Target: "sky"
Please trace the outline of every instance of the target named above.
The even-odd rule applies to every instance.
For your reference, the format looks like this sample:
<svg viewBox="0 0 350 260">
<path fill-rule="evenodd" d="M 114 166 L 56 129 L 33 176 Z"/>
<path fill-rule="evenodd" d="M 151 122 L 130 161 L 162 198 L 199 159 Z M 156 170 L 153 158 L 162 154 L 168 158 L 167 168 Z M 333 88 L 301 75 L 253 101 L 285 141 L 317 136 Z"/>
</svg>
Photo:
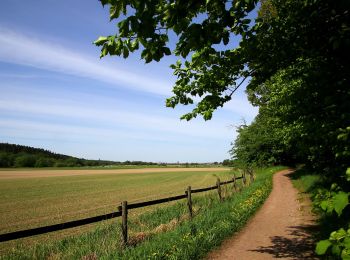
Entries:
<svg viewBox="0 0 350 260">
<path fill-rule="evenodd" d="M 35 0 L 31 1 L 15 0 L 0 0 L 0 141 L 42 148 L 55 152 L 88 159 L 100 159 L 120 161 L 133 160 L 160 162 L 208 162 L 221 161 L 230 157 L 228 152 L 236 136 L 235 126 L 241 125 L 243 119 L 251 123 L 258 110 L 250 105 L 244 92 L 244 86 L 236 93 L 228 104 L 214 113 L 213 119 L 209 121 L 197 118 L 188 122 L 179 119 L 182 114 L 190 111 L 190 107 L 165 108 L 165 99 L 171 96 L 172 87 L 176 79 L 169 65 L 177 61 L 177 57 L 169 56 L 157 63 L 145 64 L 138 55 L 131 54 L 127 60 L 116 56 L 99 59 L 100 49 L 91 43 L 99 37 L 115 33 L 116 23 L 109 22 L 108 7 L 103 8 L 98 0 Z"/>
</svg>

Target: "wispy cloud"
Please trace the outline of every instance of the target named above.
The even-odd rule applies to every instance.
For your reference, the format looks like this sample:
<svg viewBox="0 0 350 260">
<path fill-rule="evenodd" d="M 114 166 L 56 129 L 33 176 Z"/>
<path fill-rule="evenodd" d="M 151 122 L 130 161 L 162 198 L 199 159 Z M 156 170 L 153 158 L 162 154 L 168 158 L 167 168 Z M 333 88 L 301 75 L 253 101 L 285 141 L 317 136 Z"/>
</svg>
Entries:
<svg viewBox="0 0 350 260">
<path fill-rule="evenodd" d="M 61 123 L 43 122 L 35 120 L 4 119 L 0 119 L 0 127 L 2 128 L 2 132 L 9 130 L 12 136 L 15 135 L 23 137 L 34 136 L 45 138 L 51 137 L 51 139 L 60 140 L 97 140 L 101 141 L 104 140 L 121 140 L 125 139 L 132 140 L 144 140 L 146 139 L 152 141 L 163 141 L 167 140 L 159 136 L 153 136 L 153 139 L 150 135 L 146 134 L 131 132 L 127 132 L 114 129 L 107 129 L 103 127 L 95 126 L 80 126 L 64 124 Z"/>
<path fill-rule="evenodd" d="M 136 90 L 148 92 L 160 95 L 169 95 L 171 87 L 170 83 L 166 82 L 143 75 L 137 74 L 131 71 L 125 70 L 99 60 L 97 56 L 93 57 L 75 50 L 59 45 L 53 42 L 45 41 L 45 37 L 36 38 L 32 36 L 28 36 L 21 33 L 0 27 L 0 61 L 23 65 L 77 76 L 89 78 L 109 83 L 109 85 L 114 86 L 130 88 Z"/>
<path fill-rule="evenodd" d="M 176 110 L 166 109 L 164 105 L 165 97 L 170 96 L 174 78 L 166 63 L 173 62 L 176 57 L 168 57 L 160 62 L 145 66 L 135 55 L 126 60 L 110 57 L 99 60 L 99 49 L 86 41 L 103 31 L 107 33 L 114 28 L 104 22 L 107 14 L 96 11 L 95 4 L 86 4 L 86 17 L 97 17 L 100 22 L 95 24 L 96 28 L 86 27 L 91 22 L 77 14 L 74 20 L 57 14 L 66 13 L 66 6 L 61 4 L 40 8 L 36 8 L 26 0 L 21 5 L 29 8 L 20 8 L 10 0 L 1 10 L 12 10 L 11 15 L 5 15 L 0 20 L 0 141 L 15 143 L 44 148 L 58 152 L 89 158 L 101 158 L 117 160 L 188 161 L 218 161 L 228 157 L 227 153 L 231 141 L 236 137 L 235 129 L 229 126 L 238 124 L 241 118 L 245 118 L 249 122 L 257 112 L 247 101 L 244 93 L 240 90 L 234 95 L 233 100 L 223 108 L 216 111 L 212 120 L 205 122 L 200 118 L 188 122 L 179 120 L 180 115 L 191 110 L 190 106 L 178 106 Z"/>
<path fill-rule="evenodd" d="M 99 60 L 98 58 L 58 45 L 52 42 L 45 41 L 40 38 L 31 37 L 15 31 L 5 29 L 0 26 L 0 61 L 34 67 L 51 71 L 88 78 L 108 83 L 109 86 L 126 88 L 155 94 L 162 97 L 170 95 L 171 83 L 152 78 L 150 76 L 140 75 L 132 71 L 118 68 L 116 64 L 112 65 Z M 232 101 L 225 105 L 223 109 L 233 112 L 237 115 L 245 118 L 249 121 L 252 120 L 257 113 L 257 108 L 252 107 L 243 95 L 234 95 Z M 0 74 L 1 77 L 31 78 L 36 76 L 24 75 L 17 75 L 13 74 Z"/>
</svg>

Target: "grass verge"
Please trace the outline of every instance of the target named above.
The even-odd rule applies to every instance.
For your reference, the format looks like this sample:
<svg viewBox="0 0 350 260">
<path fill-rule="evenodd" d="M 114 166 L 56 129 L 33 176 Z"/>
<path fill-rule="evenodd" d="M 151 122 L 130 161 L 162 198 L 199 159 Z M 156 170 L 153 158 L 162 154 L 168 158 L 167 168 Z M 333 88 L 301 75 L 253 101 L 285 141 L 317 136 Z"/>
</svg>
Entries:
<svg viewBox="0 0 350 260">
<path fill-rule="evenodd" d="M 347 210 L 345 210 L 340 218 L 335 211 L 328 213 L 320 209 L 317 203 L 321 203 L 314 198 L 319 192 L 321 190 L 328 190 L 331 185 L 326 177 L 319 173 L 315 173 L 309 170 L 305 169 L 300 169 L 294 174 L 292 179 L 293 183 L 300 191 L 305 193 L 311 200 L 313 204 L 313 211 L 317 216 L 317 228 L 314 232 L 315 241 L 320 241 L 329 238 L 331 233 L 341 228 L 348 227 L 349 225 L 349 218 L 350 212 Z M 321 256 L 321 259 L 339 259 L 333 255 L 328 255 L 326 256 Z"/>
<path fill-rule="evenodd" d="M 316 225 L 314 229 L 312 229 L 312 234 L 315 241 L 320 241 L 320 240 L 328 238 L 330 233 L 338 228 L 339 224 L 334 214 L 330 215 L 325 214 L 314 206 L 314 197 L 317 193 L 319 189 L 321 189 L 326 186 L 326 180 L 319 174 L 318 174 L 306 169 L 303 168 L 299 169 L 291 176 L 293 184 L 300 192 L 299 198 L 301 201 L 305 200 L 311 200 L 312 204 L 312 211 L 315 215 L 316 219 Z"/>
<path fill-rule="evenodd" d="M 263 203 L 268 196 L 272 188 L 272 174 L 278 170 L 282 170 L 281 166 L 257 171 L 256 181 L 238 193 L 232 193 L 232 187 L 227 185 L 224 190 L 225 200 L 220 203 L 214 191 L 203 196 L 194 196 L 193 201 L 195 216 L 192 220 L 188 219 L 186 206 L 184 201 L 143 214 L 129 220 L 131 246 L 123 249 L 120 245 L 120 232 L 119 223 L 106 223 L 101 225 L 94 231 L 78 236 L 70 237 L 58 242 L 47 243 L 30 248 L 18 246 L 0 258 L 5 259 L 198 259 L 203 257 L 211 250 L 220 244 L 227 237 L 240 230 Z"/>
<path fill-rule="evenodd" d="M 300 192 L 305 193 L 311 195 L 315 192 L 320 185 L 322 181 L 320 175 L 312 173 L 304 169 L 299 169 L 291 176 L 293 184 Z"/>
</svg>

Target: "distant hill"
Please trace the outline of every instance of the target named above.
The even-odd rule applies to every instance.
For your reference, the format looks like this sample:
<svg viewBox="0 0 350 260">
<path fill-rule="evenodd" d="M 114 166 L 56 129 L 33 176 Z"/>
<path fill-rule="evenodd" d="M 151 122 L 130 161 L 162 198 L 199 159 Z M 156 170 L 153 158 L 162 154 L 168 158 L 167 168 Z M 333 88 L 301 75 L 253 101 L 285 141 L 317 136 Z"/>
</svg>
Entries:
<svg viewBox="0 0 350 260">
<path fill-rule="evenodd" d="M 156 163 L 148 162 L 143 162 L 139 161 L 133 162 L 128 161 L 124 162 L 120 162 L 104 160 L 89 160 L 61 154 L 58 154 L 44 149 L 14 144 L 4 143 L 0 143 L 0 167 L 70 167 L 93 166 L 118 165 L 124 164 L 143 165 L 156 165 Z"/>
<path fill-rule="evenodd" d="M 3 152 L 11 154 L 18 154 L 25 153 L 34 155 L 38 155 L 45 156 L 55 159 L 61 159 L 76 158 L 71 156 L 59 154 L 40 148 L 36 148 L 28 146 L 19 145 L 15 144 L 4 143 L 0 143 L 0 152 Z"/>
</svg>

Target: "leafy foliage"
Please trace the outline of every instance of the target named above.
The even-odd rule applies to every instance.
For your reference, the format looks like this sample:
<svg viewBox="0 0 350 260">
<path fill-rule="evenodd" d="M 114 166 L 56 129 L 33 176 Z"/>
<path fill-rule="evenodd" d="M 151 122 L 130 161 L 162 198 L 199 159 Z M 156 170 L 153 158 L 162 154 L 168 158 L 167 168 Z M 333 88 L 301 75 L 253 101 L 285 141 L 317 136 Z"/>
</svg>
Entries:
<svg viewBox="0 0 350 260">
<path fill-rule="evenodd" d="M 341 62 L 350 57 L 343 50 L 349 48 L 349 27 L 347 23 L 348 15 L 348 1 L 307 0 L 294 0 L 284 1 L 280 0 L 262 1 L 259 17 L 252 23 L 249 14 L 257 6 L 258 0 L 223 1 L 219 0 L 195 1 L 140 1 L 128 0 L 118 1 L 100 0 L 103 5 L 109 5 L 111 21 L 116 21 L 118 30 L 114 35 L 98 38 L 94 43 L 101 48 L 101 57 L 109 54 L 128 57 L 129 53 L 139 50 L 140 55 L 145 62 L 158 61 L 163 57 L 172 53 L 183 58 L 171 66 L 178 78 L 173 89 L 174 96 L 167 100 L 167 106 L 174 107 L 179 104 L 194 104 L 194 97 L 200 100 L 192 111 L 181 118 L 189 120 L 201 114 L 205 119 L 210 119 L 214 110 L 224 105 L 245 79 L 251 78 L 248 88 L 253 91 L 278 71 L 289 66 L 301 57 L 316 57 L 321 56 L 324 61 L 330 63 L 338 70 L 336 76 L 347 72 L 348 64 Z M 238 36 L 242 39 L 237 47 L 232 47 L 232 36 Z M 170 44 L 176 40 L 175 48 Z"/>
<path fill-rule="evenodd" d="M 316 253 L 319 255 L 325 255 L 328 250 L 332 252 L 332 254 L 336 256 L 346 260 L 350 259 L 350 229 L 347 230 L 347 231 L 342 228 L 338 230 L 331 233 L 329 239 L 319 241 L 316 247 Z"/>
<path fill-rule="evenodd" d="M 173 53 L 185 60 L 180 60 L 175 64 L 171 65 L 177 78 L 173 91 L 175 95 L 166 101 L 167 107 L 174 107 L 179 104 L 194 104 L 194 96 L 200 99 L 191 113 L 186 114 L 182 118 L 188 120 L 201 114 L 206 120 L 211 118 L 214 110 L 230 100 L 233 93 L 241 83 L 236 82 L 242 77 L 247 78 L 250 74 L 250 69 L 246 66 L 246 60 L 243 54 L 245 50 L 240 47 L 230 50 L 231 35 L 242 35 L 244 40 L 255 35 L 250 25 L 251 21 L 247 16 L 256 6 L 258 0 L 244 0 L 228 2 L 217 0 L 197 1 L 193 0 L 189 1 L 116 1 L 100 0 L 103 5 L 109 4 L 111 21 L 116 20 L 118 29 L 115 35 L 100 37 L 94 42 L 97 46 L 101 46 L 101 58 L 107 54 L 128 57 L 129 53 L 138 50 L 142 59 L 147 63 L 154 61 L 158 61 L 165 56 Z M 172 48 L 170 40 L 176 39 L 176 46 Z"/>
<path fill-rule="evenodd" d="M 311 1 L 318 4 L 316 7 L 309 1 L 304 1 L 304 5 L 312 15 L 313 11 L 309 8 L 317 9 L 323 5 L 323 11 L 314 16 L 304 18 L 300 17 L 302 28 L 300 37 L 311 44 L 307 49 L 305 44 L 291 41 L 295 46 L 288 53 L 294 60 L 289 60 L 290 64 L 282 66 L 268 79 L 259 83 L 257 79 L 252 79 L 259 84 L 250 84 L 248 88 L 248 94 L 252 103 L 259 106 L 259 115 L 251 125 L 239 130 L 239 135 L 231 152 L 236 158 L 248 163 L 264 164 L 269 163 L 276 163 L 303 164 L 310 169 L 323 175 L 324 181 L 324 186 L 315 197 L 315 206 L 324 212 L 326 218 L 333 222 L 338 231 L 332 231 L 328 238 L 319 242 L 316 249 L 318 254 L 331 254 L 344 259 L 349 259 L 349 250 L 347 242 L 342 235 L 349 225 L 350 214 L 349 205 L 350 184 L 344 180 L 349 179 L 345 172 L 350 163 L 349 143 L 350 108 L 349 103 L 350 94 L 348 86 L 350 73 L 349 66 L 347 62 L 348 56 L 341 57 L 341 53 L 345 53 L 346 45 L 350 38 L 347 30 L 347 37 L 341 45 L 335 44 L 332 40 L 321 39 L 325 34 L 331 39 L 339 37 L 338 33 L 341 28 L 349 28 L 349 22 L 344 20 L 340 26 L 332 32 L 325 28 L 325 33 L 321 34 L 320 24 L 315 22 L 321 17 L 336 24 L 336 20 L 348 16 L 346 5 L 338 4 L 343 10 L 335 9 L 326 1 Z M 294 9 L 280 11 L 283 5 L 273 4 L 278 16 L 269 18 L 269 23 L 280 22 L 282 27 L 290 25 L 290 19 L 299 13 Z M 242 151 L 248 151 L 249 157 L 242 155 Z M 270 41 L 274 41 L 277 37 L 269 35 Z M 338 18 L 331 17 L 339 11 Z M 296 1 L 287 1 L 285 7 L 291 3 Z M 286 29 L 288 40 L 290 30 Z M 280 149 L 280 153 L 276 153 L 276 147 Z M 302 7 L 300 15 L 305 12 Z M 315 40 L 321 40 L 322 45 Z M 263 54 L 269 50 L 262 50 Z M 279 43 L 289 44 L 283 41 Z M 304 31 L 308 33 L 303 35 Z"/>
<path fill-rule="evenodd" d="M 331 186 L 330 190 L 325 189 L 327 188 L 319 189 L 313 198 L 315 207 L 323 211 L 325 215 L 324 217 L 328 217 L 328 221 L 335 221 L 336 226 L 349 226 L 347 231 L 342 227 L 335 231 L 331 232 L 328 239 L 325 239 L 318 242 L 316 248 L 316 253 L 320 255 L 325 255 L 327 252 L 332 254 L 343 259 L 350 259 L 350 222 L 349 224 L 350 211 L 349 202 L 350 192 L 344 192 L 335 182 Z"/>
</svg>

